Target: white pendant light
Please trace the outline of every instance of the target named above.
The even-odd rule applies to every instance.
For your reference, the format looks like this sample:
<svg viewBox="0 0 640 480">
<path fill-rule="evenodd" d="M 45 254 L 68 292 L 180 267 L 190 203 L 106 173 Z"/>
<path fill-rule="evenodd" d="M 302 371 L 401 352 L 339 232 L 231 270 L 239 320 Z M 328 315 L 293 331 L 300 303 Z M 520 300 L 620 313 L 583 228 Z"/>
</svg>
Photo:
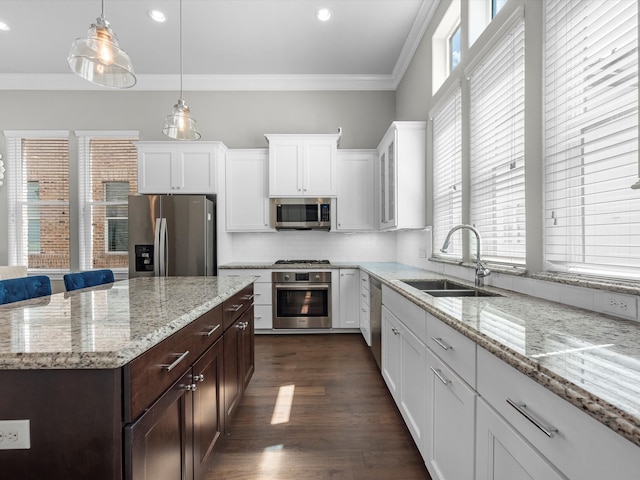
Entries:
<svg viewBox="0 0 640 480">
<path fill-rule="evenodd" d="M 102 0 L 102 7 L 101 16 L 97 18 L 96 23 L 91 25 L 85 38 L 79 38 L 74 41 L 67 59 L 69 66 L 73 72 L 92 83 L 106 87 L 121 88 L 129 88 L 135 85 L 136 79 L 130 58 L 118 45 L 117 37 L 104 17 L 104 0 Z"/>
<path fill-rule="evenodd" d="M 198 130 L 197 121 L 190 117 L 190 111 L 183 98 L 183 62 L 182 39 L 182 0 L 180 0 L 180 13 L 179 17 L 180 31 L 180 97 L 177 104 L 173 108 L 173 112 L 165 118 L 162 133 L 171 138 L 179 140 L 198 140 L 201 136 Z"/>
</svg>

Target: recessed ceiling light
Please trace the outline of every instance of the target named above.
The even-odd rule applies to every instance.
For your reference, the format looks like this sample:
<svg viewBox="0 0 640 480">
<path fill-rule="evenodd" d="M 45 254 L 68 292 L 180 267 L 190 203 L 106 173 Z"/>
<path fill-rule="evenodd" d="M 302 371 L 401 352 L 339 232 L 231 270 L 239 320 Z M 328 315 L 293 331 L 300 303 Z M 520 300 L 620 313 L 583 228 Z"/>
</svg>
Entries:
<svg viewBox="0 0 640 480">
<path fill-rule="evenodd" d="M 161 23 L 166 21 L 166 17 L 164 13 L 162 11 L 153 9 L 148 11 L 148 16 L 153 20 L 157 22 Z"/>
<path fill-rule="evenodd" d="M 316 18 L 321 21 L 324 22 L 328 21 L 332 16 L 332 11 L 326 8 L 320 8 L 316 13 Z"/>
<path fill-rule="evenodd" d="M 10 31 L 10 26 L 6 23 L 4 21 L 0 20 L 0 30 L 5 31 Z"/>
</svg>

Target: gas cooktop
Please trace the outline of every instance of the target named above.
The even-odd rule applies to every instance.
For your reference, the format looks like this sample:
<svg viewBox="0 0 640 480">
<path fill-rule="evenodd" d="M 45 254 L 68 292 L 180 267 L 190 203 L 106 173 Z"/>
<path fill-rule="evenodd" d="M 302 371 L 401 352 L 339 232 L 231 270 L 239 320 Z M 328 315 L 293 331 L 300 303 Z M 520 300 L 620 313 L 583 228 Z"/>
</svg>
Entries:
<svg viewBox="0 0 640 480">
<path fill-rule="evenodd" d="M 279 260 L 275 261 L 275 264 L 283 264 L 287 265 L 294 264 L 330 264 L 330 260 L 310 260 L 307 259 L 303 260 Z"/>
</svg>

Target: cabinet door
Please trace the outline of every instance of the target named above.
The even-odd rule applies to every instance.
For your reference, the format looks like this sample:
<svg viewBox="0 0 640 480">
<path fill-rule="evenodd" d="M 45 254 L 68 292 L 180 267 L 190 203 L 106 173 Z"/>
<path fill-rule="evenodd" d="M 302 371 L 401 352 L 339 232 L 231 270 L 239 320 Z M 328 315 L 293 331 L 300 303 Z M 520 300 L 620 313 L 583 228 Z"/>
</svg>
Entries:
<svg viewBox="0 0 640 480">
<path fill-rule="evenodd" d="M 339 324 L 340 328 L 359 328 L 360 287 L 359 278 L 359 269 L 340 269 L 340 313 Z"/>
<path fill-rule="evenodd" d="M 427 441 L 427 466 L 434 480 L 473 480 L 474 476 L 475 401 L 476 393 L 470 388 L 451 370 L 434 355 L 431 351 L 427 348 L 427 373 L 428 377 L 427 414 L 427 427 L 430 433 L 430 437 Z"/>
<path fill-rule="evenodd" d="M 228 429 L 230 419 L 233 414 L 239 405 L 242 393 L 243 381 L 243 375 L 240 355 L 242 348 L 242 318 L 240 318 L 225 331 L 223 338 L 224 364 L 224 397 L 225 419 L 225 427 Z"/>
<path fill-rule="evenodd" d="M 152 151 L 139 150 L 138 157 L 138 193 L 174 193 L 173 183 L 174 169 L 173 163 L 175 156 L 173 150 L 169 149 Z"/>
<path fill-rule="evenodd" d="M 338 231 L 365 231 L 377 229 L 375 222 L 374 193 L 374 172 L 376 155 L 375 151 L 343 151 L 338 152 L 338 167 L 336 213 Z"/>
<path fill-rule="evenodd" d="M 305 140 L 303 146 L 303 165 L 302 169 L 303 177 L 303 194 L 306 196 L 335 196 L 337 192 L 336 155 L 336 139 L 313 139 L 311 140 Z"/>
<path fill-rule="evenodd" d="M 263 149 L 256 150 L 234 150 L 227 155 L 226 164 L 226 225 L 227 231 L 235 232 L 246 231 L 270 231 L 269 222 L 268 173 L 268 151 Z"/>
<path fill-rule="evenodd" d="M 216 183 L 216 163 L 214 150 L 205 149 L 201 150 L 187 150 L 181 149 L 177 151 L 176 166 L 177 174 L 173 181 L 175 189 L 182 194 L 212 194 L 217 192 Z"/>
<path fill-rule="evenodd" d="M 193 366 L 194 383 L 198 386 L 193 393 L 193 400 L 194 476 L 195 480 L 200 480 L 205 477 L 207 464 L 224 431 L 223 364 L 223 341 L 219 340 L 208 349 Z"/>
<path fill-rule="evenodd" d="M 407 426 L 423 458 L 427 458 L 425 449 L 426 421 L 426 407 L 425 400 L 427 393 L 427 377 L 425 373 L 427 364 L 426 359 L 426 347 L 408 328 L 402 328 L 400 334 L 401 341 L 400 380 L 400 399 L 399 408 Z"/>
<path fill-rule="evenodd" d="M 382 326 L 381 330 L 382 352 L 382 375 L 396 403 L 399 403 L 399 394 L 401 374 L 401 354 L 400 356 L 402 342 L 400 334 L 400 325 L 398 320 L 383 304 L 382 311 Z"/>
<path fill-rule="evenodd" d="M 303 196 L 302 167 L 303 143 L 301 140 L 295 139 L 290 140 L 284 139 L 270 140 L 269 153 L 269 196 Z"/>
<path fill-rule="evenodd" d="M 387 171 L 387 216 L 388 226 L 397 226 L 396 217 L 396 211 L 397 207 L 396 202 L 397 175 L 396 166 L 396 142 L 395 139 L 391 141 L 387 147 L 387 161 L 386 165 Z"/>
<path fill-rule="evenodd" d="M 192 422 L 192 374 L 190 370 L 183 376 L 135 422 L 125 427 L 125 480 L 165 480 L 188 479 L 193 477 Z"/>
<path fill-rule="evenodd" d="M 549 463 L 501 417 L 488 406 L 482 399 L 478 399 L 477 405 L 476 460 L 476 480 L 562 480 L 566 478 Z"/>
<path fill-rule="evenodd" d="M 245 391 L 252 377 L 255 370 L 255 342 L 254 319 L 254 307 L 252 306 L 244 313 L 240 320 L 242 322 L 241 335 L 241 348 L 240 352 L 241 360 L 242 386 L 242 392 Z"/>
</svg>

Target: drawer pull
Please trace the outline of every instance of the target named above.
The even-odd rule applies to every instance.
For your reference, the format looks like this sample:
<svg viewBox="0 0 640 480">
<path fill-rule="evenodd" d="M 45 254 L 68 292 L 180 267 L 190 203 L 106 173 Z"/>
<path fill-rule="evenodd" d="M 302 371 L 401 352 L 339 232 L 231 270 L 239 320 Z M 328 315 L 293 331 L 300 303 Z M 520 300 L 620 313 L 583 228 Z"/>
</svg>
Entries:
<svg viewBox="0 0 640 480">
<path fill-rule="evenodd" d="M 436 337 L 431 336 L 431 339 L 435 342 L 441 347 L 445 350 L 453 349 L 453 347 L 452 346 L 447 344 L 439 337 L 436 338 Z"/>
<path fill-rule="evenodd" d="M 219 324 L 217 325 L 216 325 L 209 331 L 203 334 L 208 337 L 212 335 L 221 325 Z"/>
<path fill-rule="evenodd" d="M 184 390 L 188 391 L 192 391 L 192 392 L 197 390 L 197 386 L 194 382 L 194 384 L 188 384 L 183 386 Z"/>
<path fill-rule="evenodd" d="M 251 300 L 253 299 L 255 295 L 253 294 L 249 295 L 246 295 L 241 298 L 244 300 Z"/>
<path fill-rule="evenodd" d="M 193 376 L 193 381 L 196 382 L 204 382 L 204 374 L 198 374 Z"/>
<path fill-rule="evenodd" d="M 451 381 L 446 379 L 442 376 L 442 372 L 438 369 L 436 369 L 432 367 L 430 367 L 433 372 L 440 381 L 445 385 L 447 385 L 451 383 Z"/>
<path fill-rule="evenodd" d="M 239 322 L 236 326 L 236 328 L 243 330 L 244 330 L 248 327 L 249 323 L 247 322 Z"/>
<path fill-rule="evenodd" d="M 507 397 L 506 402 L 518 411 L 522 415 L 539 429 L 547 436 L 551 439 L 558 431 L 558 429 L 546 424 L 540 420 L 535 417 L 530 411 L 528 411 L 525 403 L 516 402 L 508 398 Z"/>
<path fill-rule="evenodd" d="M 226 309 L 226 311 L 232 312 L 236 312 L 240 310 L 243 306 L 243 304 L 238 304 L 240 305 L 234 305 Z"/>
<path fill-rule="evenodd" d="M 163 365 L 164 368 L 167 372 L 172 370 L 182 361 L 186 358 L 189 353 L 188 349 L 187 351 L 181 354 L 175 354 L 179 356 L 178 357 L 174 362 L 169 365 Z"/>
</svg>

